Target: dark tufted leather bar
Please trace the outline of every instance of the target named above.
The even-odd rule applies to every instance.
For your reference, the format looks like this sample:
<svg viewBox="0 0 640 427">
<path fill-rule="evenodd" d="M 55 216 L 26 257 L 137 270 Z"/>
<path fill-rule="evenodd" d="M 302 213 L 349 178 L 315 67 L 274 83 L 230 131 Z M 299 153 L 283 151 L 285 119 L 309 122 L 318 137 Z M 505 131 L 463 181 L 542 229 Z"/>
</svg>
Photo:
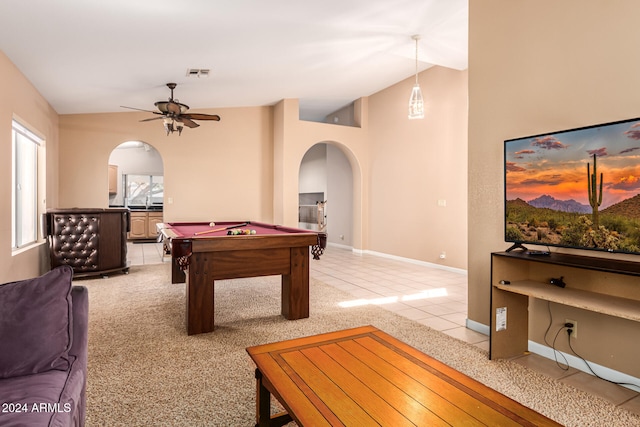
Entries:
<svg viewBox="0 0 640 427">
<path fill-rule="evenodd" d="M 86 275 L 97 275 L 119 270 L 128 272 L 126 239 L 129 228 L 129 209 L 81 209 L 75 208 L 50 210 L 45 215 L 45 228 L 50 248 L 51 268 L 65 264 L 71 266 L 74 271 L 74 276 L 79 277 Z"/>
</svg>

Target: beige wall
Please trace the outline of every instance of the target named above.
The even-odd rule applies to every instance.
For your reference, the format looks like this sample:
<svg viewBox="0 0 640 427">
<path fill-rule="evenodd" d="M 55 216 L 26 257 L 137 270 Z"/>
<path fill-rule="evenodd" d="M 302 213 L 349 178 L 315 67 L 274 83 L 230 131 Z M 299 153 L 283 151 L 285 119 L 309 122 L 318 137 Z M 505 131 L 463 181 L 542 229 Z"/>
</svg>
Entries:
<svg viewBox="0 0 640 427">
<path fill-rule="evenodd" d="M 12 254 L 11 247 L 11 216 L 12 126 L 12 119 L 16 118 L 46 141 L 40 151 L 39 161 L 44 167 L 46 174 L 39 186 L 43 191 L 39 196 L 39 209 L 43 211 L 49 206 L 55 206 L 57 201 L 58 181 L 57 149 L 58 145 L 58 116 L 48 103 L 0 50 L 0 75 L 2 79 L 2 93 L 0 105 L 0 205 L 0 267 L 0 283 L 38 275 L 48 269 L 48 250 L 43 240 L 34 247 Z"/>
<path fill-rule="evenodd" d="M 274 199 L 275 203 L 274 216 L 275 222 L 295 226 L 298 222 L 298 173 L 303 156 L 315 143 L 324 142 L 334 145 L 341 149 L 351 164 L 353 175 L 353 210 L 354 216 L 353 245 L 355 249 L 366 249 L 367 241 L 366 217 L 367 183 L 365 166 L 368 153 L 368 123 L 367 119 L 368 99 L 364 98 L 356 101 L 356 113 L 360 119 L 361 127 L 353 127 L 302 121 L 298 120 L 298 101 L 289 99 L 280 102 L 275 108 L 275 124 L 276 128 L 274 146 Z"/>
<path fill-rule="evenodd" d="M 464 161 L 466 157 L 466 73 L 436 67 L 423 73 L 421 77 L 427 98 L 427 119 L 419 121 L 409 121 L 406 116 L 407 93 L 411 90 L 412 78 L 371 96 L 356 101 L 354 110 L 359 127 L 353 127 L 302 121 L 298 119 L 298 100 L 285 99 L 273 107 L 222 109 L 214 111 L 223 117 L 219 123 L 202 123 L 198 129 L 184 129 L 182 136 L 164 134 L 160 122 L 138 123 L 147 113 L 128 113 L 65 115 L 60 118 L 61 207 L 107 207 L 107 162 L 112 149 L 126 140 L 141 140 L 154 146 L 164 158 L 166 199 L 173 198 L 174 203 L 165 205 L 165 220 L 241 219 L 245 218 L 293 225 L 297 225 L 298 177 L 300 164 L 306 151 L 316 143 L 325 142 L 338 147 L 348 158 L 353 171 L 353 245 L 355 249 L 369 250 L 466 269 L 466 177 Z M 446 200 L 447 207 L 438 207 L 437 200 Z M 445 260 L 438 258 L 441 251 L 448 253 Z"/>
<path fill-rule="evenodd" d="M 345 153 L 353 172 L 353 247 L 462 269 L 466 268 L 466 178 L 464 164 L 466 154 L 467 73 L 436 67 L 421 73 L 420 77 L 427 102 L 427 118 L 410 122 L 405 115 L 413 77 L 354 103 L 354 120 L 360 127 L 353 127 L 302 121 L 298 120 L 298 100 L 286 99 L 270 107 L 224 108 L 204 112 L 221 114 L 221 122 L 201 122 L 198 129 L 185 129 L 181 135 L 166 135 L 160 122 L 139 123 L 149 114 L 140 112 L 64 115 L 59 117 L 48 107 L 61 141 L 53 153 L 53 170 L 60 171 L 50 179 L 55 196 L 49 200 L 48 207 L 108 207 L 108 161 L 112 150 L 124 141 L 137 140 L 150 144 L 160 152 L 164 163 L 165 187 L 165 221 L 252 219 L 291 225 L 297 225 L 298 177 L 300 164 L 307 149 L 320 142 L 331 144 Z M 18 86 L 19 98 L 42 103 L 42 98 L 32 89 Z M 445 260 L 437 258 L 442 250 L 448 252 Z M 446 207 L 438 207 L 437 200 L 446 200 Z M 15 69 L 18 81 L 24 78 Z"/>
<path fill-rule="evenodd" d="M 413 77 L 405 80 L 370 97 L 369 106 L 369 118 L 370 128 L 368 169 L 370 178 L 369 214 L 370 222 L 370 250 L 462 269 L 467 267 L 467 71 L 457 71 L 441 67 L 432 67 L 418 76 L 425 101 L 425 118 L 421 120 L 407 120 L 408 101 L 414 81 Z M 446 253 L 445 260 L 439 257 L 442 252 Z"/>
<path fill-rule="evenodd" d="M 511 0 L 470 0 L 469 71 L 469 319 L 489 325 L 490 265 L 490 252 L 505 250 L 508 246 L 503 239 L 503 140 L 523 136 L 640 116 L 637 89 L 640 72 L 640 56 L 635 54 L 640 33 L 636 18 L 640 9 L 636 0 L 617 0 L 609 2 L 574 0 L 557 1 L 515 2 Z M 565 315 L 580 322 L 579 350 L 585 358 L 639 378 L 640 370 L 636 355 L 640 350 L 640 330 L 634 322 L 623 324 L 606 316 L 597 318 L 588 312 L 581 311 L 579 315 L 560 306 L 554 306 L 554 317 L 564 319 Z M 549 322 L 545 303 L 532 307 L 535 323 Z M 585 255 L 598 256 L 603 254 L 580 252 Z"/>
<path fill-rule="evenodd" d="M 272 110 L 268 107 L 215 109 L 222 118 L 220 122 L 200 122 L 200 128 L 185 129 L 179 137 L 177 133 L 167 136 L 160 121 L 141 123 L 137 121 L 150 116 L 144 113 L 128 113 L 61 115 L 60 120 L 60 207 L 108 207 L 108 161 L 111 151 L 120 143 L 131 140 L 143 141 L 155 147 L 163 158 L 165 182 L 165 220 L 169 221 L 250 219 L 265 221 L 272 221 Z M 173 205 L 166 201 L 173 198 Z"/>
</svg>

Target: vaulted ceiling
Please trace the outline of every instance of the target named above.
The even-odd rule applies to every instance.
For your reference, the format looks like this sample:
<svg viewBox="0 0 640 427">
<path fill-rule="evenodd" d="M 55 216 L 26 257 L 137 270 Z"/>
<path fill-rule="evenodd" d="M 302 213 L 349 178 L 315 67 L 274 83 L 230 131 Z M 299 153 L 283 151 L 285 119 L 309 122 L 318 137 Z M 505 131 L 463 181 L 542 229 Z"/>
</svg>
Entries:
<svg viewBox="0 0 640 427">
<path fill-rule="evenodd" d="M 410 36 L 420 34 L 418 58 L 419 71 L 438 65 L 461 70 L 467 68 L 468 0 L 335 0 L 313 1 L 289 0 L 241 0 L 225 1 L 203 0 L 1 0 L 0 5 L 0 48 L 60 114 L 122 112 L 122 105 L 152 110 L 154 102 L 168 99 L 167 82 L 176 82 L 175 98 L 192 109 L 271 105 L 284 98 L 300 98 L 301 117 L 313 120 L 332 112 L 363 96 L 367 96 L 415 74 L 415 43 Z M 187 75 L 194 69 L 209 70 L 209 76 Z"/>
</svg>

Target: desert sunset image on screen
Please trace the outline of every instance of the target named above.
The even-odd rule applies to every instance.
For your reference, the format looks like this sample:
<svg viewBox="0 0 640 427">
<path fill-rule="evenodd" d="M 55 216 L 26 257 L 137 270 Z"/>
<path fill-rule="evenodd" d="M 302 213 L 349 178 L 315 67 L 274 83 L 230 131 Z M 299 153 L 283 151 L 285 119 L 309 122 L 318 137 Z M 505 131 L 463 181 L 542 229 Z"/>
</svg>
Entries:
<svg viewBox="0 0 640 427">
<path fill-rule="evenodd" d="M 509 140 L 505 141 L 505 241 L 639 254 L 640 247 L 640 118 Z"/>
</svg>

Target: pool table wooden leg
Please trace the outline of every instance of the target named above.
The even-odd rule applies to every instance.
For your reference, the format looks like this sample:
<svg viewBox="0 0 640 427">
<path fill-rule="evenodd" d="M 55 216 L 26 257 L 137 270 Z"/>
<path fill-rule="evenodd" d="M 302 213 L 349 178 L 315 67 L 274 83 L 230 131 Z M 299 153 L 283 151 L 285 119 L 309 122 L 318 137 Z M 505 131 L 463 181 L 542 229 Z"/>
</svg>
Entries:
<svg viewBox="0 0 640 427">
<path fill-rule="evenodd" d="M 281 297 L 281 313 L 287 320 L 294 320 L 309 317 L 309 251 L 308 247 L 292 247 L 290 250 L 290 274 L 282 274 Z"/>
<path fill-rule="evenodd" d="M 210 332 L 214 331 L 214 283 L 213 276 L 209 271 L 211 267 L 208 264 L 207 255 L 200 253 L 194 253 L 192 261 L 187 270 L 186 291 L 186 303 L 187 329 L 188 335 Z"/>
<path fill-rule="evenodd" d="M 171 263 L 172 265 L 172 284 L 183 283 L 186 281 L 185 272 L 181 270 L 181 269 L 178 264 L 177 260 L 172 257 Z"/>
</svg>

